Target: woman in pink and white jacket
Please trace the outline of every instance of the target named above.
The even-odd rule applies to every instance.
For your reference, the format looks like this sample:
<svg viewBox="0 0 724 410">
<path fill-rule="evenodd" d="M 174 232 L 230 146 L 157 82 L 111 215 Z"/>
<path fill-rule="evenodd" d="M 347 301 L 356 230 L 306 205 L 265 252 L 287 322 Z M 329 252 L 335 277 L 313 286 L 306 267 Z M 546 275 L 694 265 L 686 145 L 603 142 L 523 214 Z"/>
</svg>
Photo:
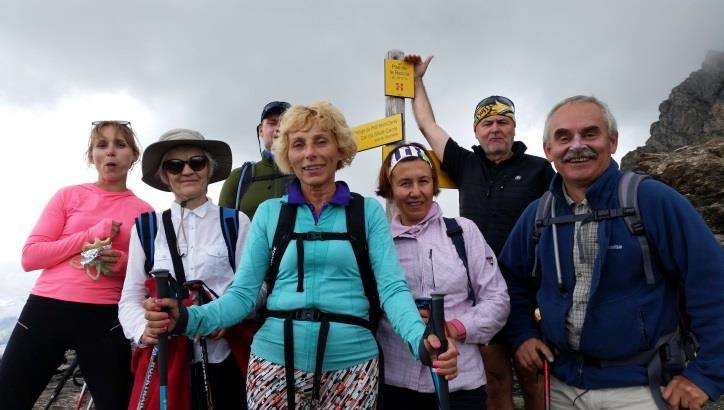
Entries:
<svg viewBox="0 0 724 410">
<path fill-rule="evenodd" d="M 391 229 L 397 252 L 409 286 L 416 299 L 429 297 L 433 293 L 445 293 L 446 332 L 458 341 L 458 377 L 449 382 L 451 409 L 480 409 L 485 407 L 485 373 L 478 345 L 487 343 L 506 323 L 510 307 L 506 284 L 500 273 L 495 255 L 474 223 L 468 219 L 459 217 L 453 219 L 461 229 L 467 257 L 467 269 L 448 231 L 440 206 L 433 199 L 439 192 L 439 183 L 436 170 L 423 146 L 415 142 L 396 147 L 384 160 L 379 176 L 377 194 L 395 203 L 395 214 L 391 222 Z M 385 364 L 385 383 L 384 398 L 386 407 L 398 409 L 436 409 L 434 388 L 429 368 L 414 360 L 405 344 L 391 329 L 388 321 L 383 318 L 376 336 L 383 349 Z M 426 321 L 430 310 L 423 308 L 419 311 Z"/>
</svg>

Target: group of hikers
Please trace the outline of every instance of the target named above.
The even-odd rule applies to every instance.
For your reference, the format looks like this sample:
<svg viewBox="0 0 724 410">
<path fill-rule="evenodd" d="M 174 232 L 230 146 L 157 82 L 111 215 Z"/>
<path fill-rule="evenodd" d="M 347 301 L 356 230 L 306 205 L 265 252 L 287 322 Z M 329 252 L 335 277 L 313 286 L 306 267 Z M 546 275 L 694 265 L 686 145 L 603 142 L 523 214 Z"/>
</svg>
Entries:
<svg viewBox="0 0 724 410">
<path fill-rule="evenodd" d="M 545 159 L 526 154 L 526 144 L 515 140 L 515 106 L 509 98 L 495 95 L 482 99 L 474 109 L 473 129 L 479 145 L 465 150 L 437 124 L 422 80 L 433 57 L 407 56 L 415 71 L 414 117 L 425 139 L 459 190 L 460 217 L 446 218 L 435 200 L 440 188 L 438 172 L 425 145 L 400 143 L 385 157 L 378 172 L 376 194 L 393 204 L 394 214 L 389 222 L 378 200 L 355 194 L 335 173 L 352 162 L 358 149 L 343 114 L 327 101 L 298 106 L 274 100 L 264 107 L 256 130 L 262 158 L 233 170 L 230 145 L 189 129 L 171 129 L 141 152 L 130 123 L 121 121 L 93 122 L 86 158 L 97 169 L 98 181 L 62 188 L 50 200 L 22 249 L 22 266 L 27 271 L 42 269 L 18 320 L 0 363 L 0 404 L 7 409 L 31 409 L 68 349 L 74 349 L 97 409 L 159 409 L 158 339 L 168 337 L 168 409 L 373 409 L 437 409 L 436 389 L 442 379 L 448 381 L 450 409 L 512 409 L 513 368 L 521 384 L 527 409 L 697 409 L 724 393 L 724 251 L 692 205 L 679 193 L 653 178 L 621 172 L 612 157 L 619 141 L 616 121 L 606 104 L 591 96 L 573 96 L 555 105 L 546 118 L 543 136 Z M 158 212 L 127 189 L 128 172 L 140 159 L 144 183 L 172 194 L 169 209 Z M 430 296 L 444 293 L 444 341 L 431 332 Z M 152 271 L 170 271 L 172 297 L 159 297 Z M 208 184 L 225 180 L 217 206 L 207 195 Z"/>
</svg>

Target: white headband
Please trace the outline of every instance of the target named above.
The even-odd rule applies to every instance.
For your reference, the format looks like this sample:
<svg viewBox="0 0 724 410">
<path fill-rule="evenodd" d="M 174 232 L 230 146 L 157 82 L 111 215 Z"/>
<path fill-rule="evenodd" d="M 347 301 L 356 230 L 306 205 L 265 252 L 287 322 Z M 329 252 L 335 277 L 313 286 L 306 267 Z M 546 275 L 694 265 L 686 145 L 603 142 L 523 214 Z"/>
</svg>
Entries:
<svg viewBox="0 0 724 410">
<path fill-rule="evenodd" d="M 425 151 L 415 146 L 408 145 L 400 147 L 393 151 L 389 170 L 388 175 L 390 175 L 397 164 L 403 160 L 407 158 L 416 158 L 420 159 L 424 161 L 432 168 L 433 166 L 431 161 Z"/>
</svg>

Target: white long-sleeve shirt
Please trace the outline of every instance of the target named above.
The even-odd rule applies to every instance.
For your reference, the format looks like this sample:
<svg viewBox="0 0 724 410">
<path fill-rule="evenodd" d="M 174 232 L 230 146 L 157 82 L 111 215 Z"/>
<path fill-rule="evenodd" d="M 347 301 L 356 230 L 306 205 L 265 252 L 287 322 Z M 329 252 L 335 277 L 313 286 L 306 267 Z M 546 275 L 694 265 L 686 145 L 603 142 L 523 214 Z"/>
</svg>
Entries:
<svg viewBox="0 0 724 410">
<path fill-rule="evenodd" d="M 181 207 L 175 201 L 171 206 L 171 218 L 177 238 L 179 251 L 184 268 L 186 280 L 200 279 L 219 295 L 225 292 L 233 280 L 235 271 L 229 263 L 227 248 L 220 226 L 219 208 L 209 198 L 206 203 L 194 209 L 183 209 L 183 233 L 181 229 Z M 138 344 L 147 323 L 144 317 L 143 301 L 148 297 L 148 290 L 145 286 L 147 276 L 144 269 L 145 257 L 136 229 L 132 229 L 129 247 L 128 267 L 119 305 L 119 318 L 126 337 Z M 158 229 L 155 241 L 154 269 L 167 269 L 175 277 L 173 266 L 162 221 L 162 214 L 157 212 Z M 231 351 L 225 339 L 214 340 L 209 338 L 207 342 L 210 363 L 221 363 Z M 239 234 L 237 239 L 235 261 L 238 266 L 250 221 L 245 214 L 239 212 Z M 200 360 L 200 349 L 198 344 L 195 348 L 195 361 Z"/>
</svg>

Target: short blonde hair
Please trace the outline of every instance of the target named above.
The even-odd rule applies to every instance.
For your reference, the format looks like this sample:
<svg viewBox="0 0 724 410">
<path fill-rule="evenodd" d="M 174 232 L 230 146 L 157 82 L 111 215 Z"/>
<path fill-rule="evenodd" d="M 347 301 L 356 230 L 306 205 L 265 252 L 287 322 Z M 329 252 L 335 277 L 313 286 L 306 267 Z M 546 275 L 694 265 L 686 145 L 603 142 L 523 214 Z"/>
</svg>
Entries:
<svg viewBox="0 0 724 410">
<path fill-rule="evenodd" d="M 306 105 L 294 105 L 283 114 L 280 125 L 278 137 L 273 141 L 272 150 L 276 164 L 283 173 L 292 174 L 292 169 L 288 159 L 289 145 L 289 137 L 291 133 L 308 130 L 316 126 L 332 134 L 335 139 L 342 158 L 338 164 L 337 169 L 350 165 L 357 152 L 357 145 L 352 133 L 342 113 L 330 103 L 325 101 L 321 101 Z"/>
</svg>

